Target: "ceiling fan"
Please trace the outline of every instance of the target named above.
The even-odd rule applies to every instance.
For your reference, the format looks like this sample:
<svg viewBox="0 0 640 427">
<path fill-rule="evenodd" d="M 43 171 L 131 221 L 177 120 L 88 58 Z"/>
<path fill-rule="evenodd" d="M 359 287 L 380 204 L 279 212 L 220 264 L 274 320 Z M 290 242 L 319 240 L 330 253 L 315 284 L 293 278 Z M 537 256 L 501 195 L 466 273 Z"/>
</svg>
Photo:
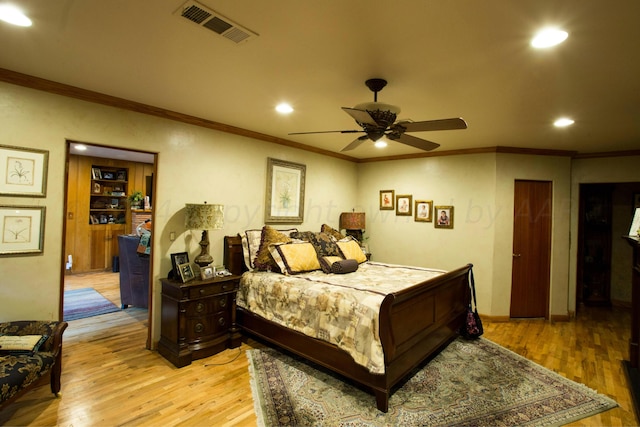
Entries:
<svg viewBox="0 0 640 427">
<path fill-rule="evenodd" d="M 396 118 L 400 111 L 399 107 L 393 105 L 377 102 L 377 93 L 387 85 L 387 81 L 380 78 L 375 78 L 364 81 L 366 85 L 374 94 L 374 101 L 358 104 L 354 108 L 342 107 L 344 111 L 353 117 L 362 130 L 345 130 L 289 133 L 289 135 L 295 135 L 325 133 L 364 133 L 340 151 L 347 151 L 355 149 L 368 139 L 376 141 L 383 137 L 426 151 L 432 150 L 440 146 L 440 144 L 405 134 L 409 132 L 466 129 L 468 124 L 461 118 L 453 118 L 415 122 L 411 121 L 401 121 L 395 122 Z"/>
</svg>

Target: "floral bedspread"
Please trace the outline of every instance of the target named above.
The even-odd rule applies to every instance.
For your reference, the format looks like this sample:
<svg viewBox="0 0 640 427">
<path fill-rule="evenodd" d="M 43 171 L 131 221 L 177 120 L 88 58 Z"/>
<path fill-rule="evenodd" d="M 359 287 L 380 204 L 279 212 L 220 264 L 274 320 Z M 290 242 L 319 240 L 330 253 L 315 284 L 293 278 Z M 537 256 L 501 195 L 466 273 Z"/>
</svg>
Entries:
<svg viewBox="0 0 640 427">
<path fill-rule="evenodd" d="M 373 374 L 384 374 L 384 358 L 378 330 L 380 306 L 386 294 L 395 292 L 443 274 L 444 270 L 438 270 L 370 262 L 360 264 L 358 271 L 347 274 L 326 274 L 320 271 L 291 276 L 276 273 L 255 271 L 243 273 L 237 297 L 237 305 L 273 322 L 313 337 L 332 343 L 350 354 L 355 362 L 367 368 Z"/>
</svg>

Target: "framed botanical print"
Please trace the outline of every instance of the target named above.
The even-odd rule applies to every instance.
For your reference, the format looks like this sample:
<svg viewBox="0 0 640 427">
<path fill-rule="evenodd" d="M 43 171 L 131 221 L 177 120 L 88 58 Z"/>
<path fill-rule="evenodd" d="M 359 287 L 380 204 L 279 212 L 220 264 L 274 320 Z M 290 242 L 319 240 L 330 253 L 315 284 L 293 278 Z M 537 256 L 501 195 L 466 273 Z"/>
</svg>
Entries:
<svg viewBox="0 0 640 427">
<path fill-rule="evenodd" d="M 396 195 L 396 215 L 401 216 L 412 216 L 412 195 Z"/>
<path fill-rule="evenodd" d="M 306 165 L 270 158 L 268 158 L 266 196 L 265 223 L 302 223 L 304 214 L 305 181 L 306 169 Z"/>
<path fill-rule="evenodd" d="M 38 254 L 43 252 L 45 216 L 45 207 L 29 206 L 0 206 L 0 229 L 1 233 L 0 242 L 0 256 L 8 255 L 29 254 Z"/>
<path fill-rule="evenodd" d="M 380 210 L 394 210 L 394 190 L 381 190 L 380 193 Z"/>
<path fill-rule="evenodd" d="M 434 224 L 435 228 L 446 228 L 453 229 L 454 213 L 454 206 L 435 206 L 434 209 L 435 222 Z"/>
<path fill-rule="evenodd" d="M 432 222 L 432 210 L 433 202 L 430 200 L 416 200 L 415 202 L 414 217 L 415 222 Z"/>
<path fill-rule="evenodd" d="M 0 195 L 11 196 L 45 197 L 46 193 L 48 158 L 49 151 L 28 148 L 0 145 Z"/>
</svg>

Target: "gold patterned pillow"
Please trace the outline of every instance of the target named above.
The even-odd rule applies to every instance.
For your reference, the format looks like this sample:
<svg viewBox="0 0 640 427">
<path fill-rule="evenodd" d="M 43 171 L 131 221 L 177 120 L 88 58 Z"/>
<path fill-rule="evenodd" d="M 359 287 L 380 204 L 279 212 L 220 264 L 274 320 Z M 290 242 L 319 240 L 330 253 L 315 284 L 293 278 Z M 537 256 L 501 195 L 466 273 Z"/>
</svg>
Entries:
<svg viewBox="0 0 640 427">
<path fill-rule="evenodd" d="M 355 259 L 359 263 L 367 261 L 366 257 L 357 241 L 350 239 L 346 239 L 336 242 L 339 248 L 342 256 L 346 259 Z"/>
<path fill-rule="evenodd" d="M 282 273 L 288 275 L 297 274 L 321 269 L 316 252 L 312 244 L 307 242 L 291 242 L 291 243 L 271 245 L 270 250 L 272 257 Z"/>
<path fill-rule="evenodd" d="M 318 257 L 327 256 L 341 256 L 340 251 L 336 243 L 336 239 L 331 234 L 322 232 L 302 231 L 297 232 L 290 233 L 291 238 L 305 241 L 311 243 L 315 249 Z"/>
<path fill-rule="evenodd" d="M 278 243 L 286 243 L 291 242 L 291 238 L 275 229 L 265 224 L 262 231 L 262 235 L 260 245 L 254 264 L 255 269 L 260 271 L 275 270 L 277 266 L 272 257 L 269 248 L 272 245 Z"/>
<path fill-rule="evenodd" d="M 244 232 L 241 237 L 243 253 L 245 264 L 248 270 L 252 271 L 255 267 L 254 263 L 260 248 L 262 233 L 262 229 L 249 229 Z M 288 236 L 290 233 L 298 231 L 296 227 L 289 229 L 278 229 L 278 231 Z"/>
<path fill-rule="evenodd" d="M 326 224 L 321 225 L 321 232 L 324 233 L 330 234 L 332 236 L 337 240 L 341 240 L 345 238 L 346 236 L 341 233 L 337 230 L 333 228 Z"/>
</svg>

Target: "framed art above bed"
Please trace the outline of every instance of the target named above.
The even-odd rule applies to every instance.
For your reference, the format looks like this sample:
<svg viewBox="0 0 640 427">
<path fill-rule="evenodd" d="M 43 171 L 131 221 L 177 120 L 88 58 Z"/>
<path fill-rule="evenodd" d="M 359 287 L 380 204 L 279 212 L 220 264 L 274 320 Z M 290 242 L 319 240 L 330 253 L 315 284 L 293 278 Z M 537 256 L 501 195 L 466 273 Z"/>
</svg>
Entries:
<svg viewBox="0 0 640 427">
<path fill-rule="evenodd" d="M 305 184 L 306 167 L 305 165 L 272 158 L 268 158 L 265 209 L 265 223 L 280 223 L 299 224 L 303 222 L 304 208 Z"/>
</svg>

